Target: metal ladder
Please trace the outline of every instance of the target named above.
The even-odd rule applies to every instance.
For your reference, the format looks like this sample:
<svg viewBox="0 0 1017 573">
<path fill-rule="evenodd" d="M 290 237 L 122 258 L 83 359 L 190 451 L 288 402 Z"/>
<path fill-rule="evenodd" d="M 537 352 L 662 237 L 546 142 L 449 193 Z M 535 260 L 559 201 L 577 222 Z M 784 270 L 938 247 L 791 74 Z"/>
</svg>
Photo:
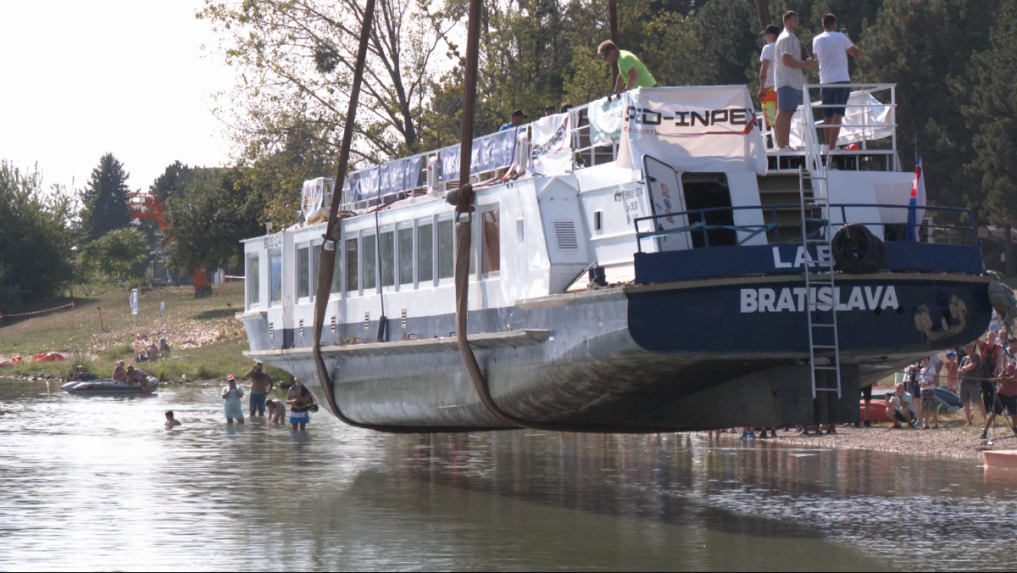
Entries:
<svg viewBox="0 0 1017 573">
<path fill-rule="evenodd" d="M 807 86 L 803 91 L 803 141 L 806 147 L 806 163 L 808 170 L 800 169 L 801 233 L 806 262 L 804 266 L 805 285 L 809 304 L 806 312 L 809 338 L 809 360 L 814 401 L 820 392 L 836 392 L 838 400 L 842 398 L 841 368 L 837 314 L 838 300 L 832 250 L 833 233 L 830 223 L 830 210 L 826 161 L 821 155 Z M 821 387 L 817 384 L 817 378 L 828 372 L 835 373 L 836 386 L 832 388 L 825 385 Z M 819 307 L 819 291 L 829 289 L 831 303 L 827 312 Z M 805 194 L 805 184 L 808 179 L 812 192 L 812 204 L 807 204 Z M 817 354 L 830 359 L 830 365 L 817 363 Z M 820 220 L 808 217 L 808 210 L 819 210 Z M 809 222 L 819 224 L 814 236 L 809 231 Z M 811 247 L 816 247 L 816 260 L 812 260 Z M 821 256 L 824 249 L 826 257 Z"/>
</svg>

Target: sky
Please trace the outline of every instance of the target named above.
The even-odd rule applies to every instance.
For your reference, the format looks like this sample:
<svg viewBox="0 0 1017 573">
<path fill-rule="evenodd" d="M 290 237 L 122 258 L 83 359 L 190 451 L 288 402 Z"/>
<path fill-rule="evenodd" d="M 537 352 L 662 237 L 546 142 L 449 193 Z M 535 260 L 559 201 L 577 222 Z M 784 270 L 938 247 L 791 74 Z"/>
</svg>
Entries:
<svg viewBox="0 0 1017 573">
<path fill-rule="evenodd" d="M 146 190 L 175 159 L 192 166 L 218 166 L 228 162 L 229 145 L 225 125 L 212 114 L 214 92 L 228 90 L 233 83 L 232 71 L 201 46 L 218 44 L 208 22 L 193 17 L 203 0 L 0 0 L 0 159 L 12 162 L 17 168 L 42 171 L 44 190 L 56 184 L 82 189 L 103 153 L 112 152 L 130 174 L 128 188 Z"/>
</svg>

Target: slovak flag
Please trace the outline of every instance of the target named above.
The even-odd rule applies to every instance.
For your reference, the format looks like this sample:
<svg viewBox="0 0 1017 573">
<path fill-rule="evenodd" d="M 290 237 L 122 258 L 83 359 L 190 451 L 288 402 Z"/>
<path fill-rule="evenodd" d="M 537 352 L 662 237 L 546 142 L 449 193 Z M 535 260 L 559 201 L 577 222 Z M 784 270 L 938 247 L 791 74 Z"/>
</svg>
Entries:
<svg viewBox="0 0 1017 573">
<path fill-rule="evenodd" d="M 907 226 L 907 230 L 905 238 L 906 241 L 920 241 L 920 227 L 921 223 L 924 219 L 924 214 L 926 203 L 926 190 L 924 180 L 924 173 L 922 167 L 921 158 L 919 157 L 916 163 L 915 172 L 909 204 Z"/>
</svg>

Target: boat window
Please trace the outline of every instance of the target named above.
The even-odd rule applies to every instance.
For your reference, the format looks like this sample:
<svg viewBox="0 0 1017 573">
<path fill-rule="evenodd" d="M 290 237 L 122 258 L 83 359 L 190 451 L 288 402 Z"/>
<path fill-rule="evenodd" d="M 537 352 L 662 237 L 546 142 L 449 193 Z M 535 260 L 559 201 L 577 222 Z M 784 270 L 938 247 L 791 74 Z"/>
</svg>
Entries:
<svg viewBox="0 0 1017 573">
<path fill-rule="evenodd" d="M 433 223 L 419 225 L 417 229 L 417 239 L 418 257 L 417 261 L 418 275 L 418 281 L 421 283 L 433 281 L 434 277 L 434 250 Z"/>
<path fill-rule="evenodd" d="M 306 246 L 297 249 L 297 294 L 298 298 L 304 298 L 310 296 L 309 281 L 310 269 L 309 250 Z"/>
<path fill-rule="evenodd" d="M 377 254 L 376 237 L 372 235 L 362 237 L 363 259 L 363 287 L 364 291 L 376 289 L 377 285 Z"/>
<path fill-rule="evenodd" d="M 493 210 L 482 213 L 483 231 L 483 246 L 482 271 L 485 276 L 498 273 L 500 270 L 500 215 L 498 210 Z"/>
<path fill-rule="evenodd" d="M 332 281 L 330 290 L 331 294 L 336 294 L 341 292 L 342 270 L 342 257 L 343 249 L 341 248 L 341 244 L 337 244 L 334 254 L 334 261 Z"/>
<path fill-rule="evenodd" d="M 413 227 L 408 228 L 402 228 L 398 230 L 398 248 L 399 270 L 399 285 L 412 285 L 414 281 L 413 274 L 413 259 L 414 255 L 413 246 Z"/>
<path fill-rule="evenodd" d="M 438 267 L 439 279 L 446 279 L 454 277 L 454 250 L 453 227 L 453 220 L 438 221 Z"/>
<path fill-rule="evenodd" d="M 323 247 L 320 243 L 311 247 L 311 259 L 310 263 L 311 267 L 310 280 L 310 294 L 313 300 L 317 293 L 321 255 Z"/>
<path fill-rule="evenodd" d="M 346 249 L 346 262 L 345 266 L 346 270 L 346 289 L 347 293 L 355 293 L 359 292 L 358 243 L 357 238 L 345 240 Z"/>
<path fill-rule="evenodd" d="M 382 287 L 394 286 L 395 282 L 395 253 L 394 232 L 383 232 L 380 237 L 380 253 L 381 273 Z"/>
<path fill-rule="evenodd" d="M 726 174 L 722 173 L 683 173 L 682 184 L 687 210 L 691 211 L 703 209 L 723 208 L 732 206 L 730 190 Z M 707 225 L 718 227 L 730 227 L 734 225 L 733 210 L 721 210 L 704 213 L 690 213 L 688 224 L 692 225 L 704 221 Z M 738 246 L 737 234 L 733 229 L 715 228 L 706 231 L 710 247 L 723 246 Z M 691 232 L 693 248 L 704 248 L 707 244 L 703 231 Z"/>
<path fill-rule="evenodd" d="M 248 303 L 248 309 L 258 305 L 260 301 L 260 259 L 258 255 L 252 255 L 248 257 L 246 279 Z"/>
<path fill-rule="evenodd" d="M 270 274 L 270 301 L 273 303 L 282 301 L 282 261 L 281 250 L 277 249 L 269 250 Z"/>
</svg>

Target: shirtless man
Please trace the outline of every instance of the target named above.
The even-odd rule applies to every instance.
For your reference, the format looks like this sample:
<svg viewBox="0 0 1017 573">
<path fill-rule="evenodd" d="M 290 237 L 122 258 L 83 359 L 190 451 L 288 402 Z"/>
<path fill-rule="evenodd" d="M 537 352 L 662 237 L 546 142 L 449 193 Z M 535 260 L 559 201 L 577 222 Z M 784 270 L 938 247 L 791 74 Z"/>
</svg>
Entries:
<svg viewBox="0 0 1017 573">
<path fill-rule="evenodd" d="M 264 372 L 262 363 L 257 362 L 253 368 L 244 376 L 251 380 L 251 390 L 249 411 L 252 418 L 255 416 L 256 410 L 260 416 L 264 416 L 266 408 L 266 401 L 267 395 L 273 390 L 273 383 L 270 377 Z"/>
<path fill-rule="evenodd" d="M 136 369 L 132 366 L 127 366 L 126 377 L 126 382 L 130 383 L 131 385 L 138 386 L 142 389 L 142 393 L 146 394 L 151 392 L 151 387 L 148 378 L 148 374 L 140 369 Z"/>
<path fill-rule="evenodd" d="M 83 382 L 91 380 L 91 376 L 85 371 L 83 366 L 78 365 L 75 370 L 69 381 L 79 381 Z"/>
</svg>

